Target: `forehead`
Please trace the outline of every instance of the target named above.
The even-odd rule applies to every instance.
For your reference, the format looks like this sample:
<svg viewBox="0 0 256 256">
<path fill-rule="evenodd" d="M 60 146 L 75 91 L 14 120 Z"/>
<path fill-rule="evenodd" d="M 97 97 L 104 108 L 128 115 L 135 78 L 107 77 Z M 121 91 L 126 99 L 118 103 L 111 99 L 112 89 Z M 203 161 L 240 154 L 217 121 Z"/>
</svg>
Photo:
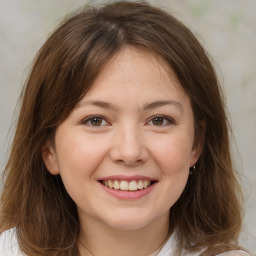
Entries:
<svg viewBox="0 0 256 256">
<path fill-rule="evenodd" d="M 186 96 L 174 72 L 166 61 L 158 55 L 152 53 L 143 49 L 131 47 L 126 47 L 118 52 L 103 68 L 89 91 L 84 97 L 97 96 L 104 96 L 108 97 L 110 93 L 112 97 L 122 94 L 127 97 L 133 93 L 141 95 L 145 97 L 149 94 L 152 96 L 152 94 L 158 95 L 171 94 L 174 96 Z"/>
</svg>

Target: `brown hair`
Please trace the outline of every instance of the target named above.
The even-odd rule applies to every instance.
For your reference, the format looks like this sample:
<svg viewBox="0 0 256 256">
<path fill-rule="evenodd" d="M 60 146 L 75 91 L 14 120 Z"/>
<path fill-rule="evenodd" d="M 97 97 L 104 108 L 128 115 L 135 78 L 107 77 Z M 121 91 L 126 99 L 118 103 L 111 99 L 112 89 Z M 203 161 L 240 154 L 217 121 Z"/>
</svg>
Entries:
<svg viewBox="0 0 256 256">
<path fill-rule="evenodd" d="M 79 255 L 76 242 L 79 232 L 79 223 L 76 206 L 65 190 L 60 177 L 51 175 L 44 165 L 41 154 L 42 147 L 49 138 L 53 138 L 55 129 L 68 115 L 90 88 L 103 67 L 117 52 L 127 45 L 141 48 L 160 56 L 166 61 L 175 72 L 183 89 L 190 98 L 194 114 L 196 138 L 202 137 L 204 132 L 204 146 L 194 174 L 190 176 L 185 189 L 179 199 L 170 211 L 170 225 L 177 229 L 180 247 L 194 252 L 206 248 L 204 255 L 212 255 L 229 249 L 236 244 L 241 225 L 240 187 L 235 176 L 230 155 L 229 129 L 222 96 L 214 70 L 203 48 L 189 30 L 173 17 L 165 12 L 146 3 L 122 1 L 98 7 L 89 7 L 65 20 L 49 38 L 39 51 L 24 91 L 23 101 L 9 159 L 4 172 L 5 181 L 1 198 L 0 233 L 15 226 L 20 248 L 28 255 Z M 201 125 L 202 121 L 205 125 L 204 130 Z"/>
</svg>

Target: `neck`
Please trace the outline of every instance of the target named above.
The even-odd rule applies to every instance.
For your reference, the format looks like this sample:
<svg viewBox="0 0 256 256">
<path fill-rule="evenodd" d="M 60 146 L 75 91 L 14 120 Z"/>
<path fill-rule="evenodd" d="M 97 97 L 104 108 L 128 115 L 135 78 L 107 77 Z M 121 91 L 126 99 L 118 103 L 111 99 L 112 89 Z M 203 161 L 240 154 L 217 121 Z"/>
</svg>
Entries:
<svg viewBox="0 0 256 256">
<path fill-rule="evenodd" d="M 163 245 L 167 238 L 169 233 L 169 214 L 165 214 L 167 215 L 158 219 L 146 226 L 139 229 L 133 230 L 118 230 L 103 223 L 98 223 L 92 219 L 88 220 L 81 224 L 81 229 L 79 241 L 80 241 L 79 246 L 80 255 L 83 256 L 93 255 L 94 256 L 102 256 L 119 255 L 126 256 L 137 255 L 146 256 L 151 255 L 159 249 Z"/>
</svg>

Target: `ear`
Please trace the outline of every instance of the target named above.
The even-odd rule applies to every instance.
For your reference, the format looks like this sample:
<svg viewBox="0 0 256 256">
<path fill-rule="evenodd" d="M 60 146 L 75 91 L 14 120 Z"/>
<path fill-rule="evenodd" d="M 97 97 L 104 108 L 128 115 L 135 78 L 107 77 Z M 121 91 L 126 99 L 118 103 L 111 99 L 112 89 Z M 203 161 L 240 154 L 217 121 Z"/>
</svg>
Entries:
<svg viewBox="0 0 256 256">
<path fill-rule="evenodd" d="M 48 142 L 42 147 L 42 157 L 45 165 L 48 171 L 53 175 L 58 175 L 59 173 L 59 169 L 56 157 L 56 154 L 51 142 L 50 141 L 46 141 Z"/>
<path fill-rule="evenodd" d="M 206 126 L 204 121 L 201 121 L 200 126 L 198 128 L 199 131 L 195 134 L 194 144 L 192 149 L 190 163 L 190 167 L 194 166 L 197 162 L 202 152 L 204 143 L 205 133 Z"/>
</svg>

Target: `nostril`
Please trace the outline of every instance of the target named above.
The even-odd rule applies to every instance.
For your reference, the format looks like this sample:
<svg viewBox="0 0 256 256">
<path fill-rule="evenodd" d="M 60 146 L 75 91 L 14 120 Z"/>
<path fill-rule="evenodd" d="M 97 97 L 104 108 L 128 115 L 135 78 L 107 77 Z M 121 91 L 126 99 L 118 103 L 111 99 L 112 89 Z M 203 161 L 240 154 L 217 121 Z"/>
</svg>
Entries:
<svg viewBox="0 0 256 256">
<path fill-rule="evenodd" d="M 112 161 L 129 166 L 137 165 L 145 162 L 148 158 L 148 153 L 144 143 L 141 143 L 137 137 L 135 139 L 134 134 L 130 135 L 132 136 L 124 136 L 116 139 L 117 141 L 118 142 L 113 142 L 113 145 L 110 151 L 109 150 L 109 155 Z M 134 138 L 130 138 L 133 136 Z M 130 130 L 129 133 L 131 132 Z"/>
<path fill-rule="evenodd" d="M 140 164 L 144 162 L 142 159 L 134 160 L 127 160 L 119 159 L 115 161 L 115 162 L 129 166 L 139 165 Z"/>
</svg>

